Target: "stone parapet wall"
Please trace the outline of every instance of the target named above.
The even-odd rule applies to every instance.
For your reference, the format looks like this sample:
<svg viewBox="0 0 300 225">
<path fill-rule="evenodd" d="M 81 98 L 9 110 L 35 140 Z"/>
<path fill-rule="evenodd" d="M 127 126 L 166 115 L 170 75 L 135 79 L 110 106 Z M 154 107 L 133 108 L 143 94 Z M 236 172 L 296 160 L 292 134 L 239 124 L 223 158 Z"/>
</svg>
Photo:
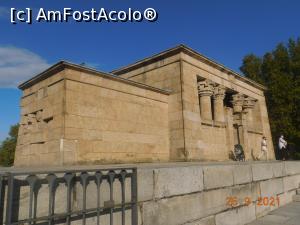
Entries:
<svg viewBox="0 0 300 225">
<path fill-rule="evenodd" d="M 176 164 L 138 169 L 138 181 L 140 220 L 140 224 L 147 225 L 233 225 L 242 225 L 250 222 L 277 208 L 277 203 L 273 206 L 260 204 L 257 200 L 260 198 L 279 198 L 279 206 L 282 206 L 292 201 L 292 197 L 295 193 L 300 183 L 300 162 L 275 162 L 261 163 L 204 164 L 196 163 Z M 238 201 L 238 205 L 233 207 L 228 204 L 228 197 L 236 197 Z M 245 205 L 245 198 L 251 198 L 252 204 Z"/>
<path fill-rule="evenodd" d="M 265 215 L 278 207 L 277 201 L 274 206 L 259 204 L 259 198 L 279 198 L 279 207 L 292 201 L 292 198 L 300 184 L 300 162 L 295 161 L 285 162 L 271 161 L 273 162 L 231 163 L 195 163 L 197 162 L 138 164 L 122 165 L 122 168 L 137 167 L 138 207 L 138 225 L 243 225 Z M 47 184 L 40 189 L 38 196 L 38 207 L 37 216 L 48 215 L 48 195 Z M 64 184 L 58 186 L 55 203 L 55 213 L 65 212 L 66 202 L 66 189 Z M 22 189 L 20 193 L 20 200 L 19 219 L 24 218 L 28 213 L 28 204 L 29 198 L 28 189 Z M 82 209 L 83 201 L 82 188 L 78 183 L 72 193 L 72 209 L 77 210 Z M 96 207 L 96 190 L 95 182 L 89 182 L 87 189 L 87 208 Z M 101 200 L 101 207 L 109 198 L 109 185 L 104 182 L 100 190 Z M 120 184 L 116 182 L 113 193 L 115 204 L 120 204 L 121 200 Z M 88 170 L 108 168 L 119 168 L 119 165 L 110 165 L 106 166 L 98 166 L 76 167 L 78 169 Z M 126 201 L 130 201 L 131 191 L 129 181 L 125 185 Z M 120 224 L 120 213 L 115 213 L 114 218 L 115 224 Z M 109 224 L 109 215 L 101 217 L 102 224 Z M 230 197 L 235 197 L 238 205 L 230 205 L 228 201 Z M 126 225 L 131 225 L 130 212 L 126 212 Z M 95 224 L 96 218 L 89 218 L 86 224 Z M 81 220 L 72 222 L 72 224 L 82 224 Z M 63 169 L 74 169 L 75 167 L 64 167 Z M 251 202 L 245 202 L 245 198 L 249 198 Z M 32 172 L 39 170 L 35 168 Z"/>
</svg>

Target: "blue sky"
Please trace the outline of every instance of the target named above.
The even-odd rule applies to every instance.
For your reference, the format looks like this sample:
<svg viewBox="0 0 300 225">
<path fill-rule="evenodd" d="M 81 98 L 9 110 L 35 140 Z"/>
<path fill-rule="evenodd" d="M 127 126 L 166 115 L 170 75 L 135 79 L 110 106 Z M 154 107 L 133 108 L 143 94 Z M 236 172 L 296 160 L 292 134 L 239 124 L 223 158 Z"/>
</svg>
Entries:
<svg viewBox="0 0 300 225">
<path fill-rule="evenodd" d="M 0 7 L 0 140 L 4 139 L 7 135 L 10 125 L 17 123 L 19 119 L 19 101 L 21 94 L 15 85 L 62 59 L 77 63 L 84 62 L 103 71 L 109 71 L 182 43 L 223 64 L 234 70 L 238 71 L 244 54 L 253 53 L 260 55 L 274 48 L 277 43 L 293 38 L 300 37 L 300 0 L 282 0 L 222 1 L 212 0 L 208 1 L 190 0 L 182 1 L 142 0 L 107 0 L 99 1 L 93 0 L 25 1 L 1 0 Z M 66 7 L 82 10 L 97 9 L 103 7 L 109 10 L 118 10 L 131 8 L 141 10 L 151 7 L 157 10 L 159 16 L 157 22 L 125 23 L 77 23 L 73 22 L 65 23 L 35 23 L 31 25 L 23 24 L 12 25 L 9 21 L 11 7 L 19 9 L 29 7 L 35 10 L 42 7 L 49 10 L 60 10 Z"/>
</svg>

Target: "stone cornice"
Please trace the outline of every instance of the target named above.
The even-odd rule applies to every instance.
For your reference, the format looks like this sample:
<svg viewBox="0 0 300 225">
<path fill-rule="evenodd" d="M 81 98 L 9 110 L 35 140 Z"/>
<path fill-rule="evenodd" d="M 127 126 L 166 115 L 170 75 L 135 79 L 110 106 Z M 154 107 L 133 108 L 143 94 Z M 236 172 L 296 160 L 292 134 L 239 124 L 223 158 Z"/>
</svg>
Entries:
<svg viewBox="0 0 300 225">
<path fill-rule="evenodd" d="M 103 77 L 132 85 L 138 87 L 145 89 L 150 90 L 164 94 L 170 94 L 171 92 L 172 91 L 157 88 L 137 82 L 123 78 L 119 77 L 115 75 L 95 70 L 95 69 L 90 68 L 79 65 L 64 61 L 60 61 L 44 71 L 18 86 L 19 89 L 24 90 L 43 80 L 44 80 L 65 69 L 72 69 L 78 71 L 85 72 L 94 75 Z"/>
<path fill-rule="evenodd" d="M 122 67 L 119 69 L 117 69 L 110 72 L 117 75 L 120 75 L 131 71 L 148 65 L 177 54 L 182 52 L 188 55 L 209 65 L 221 71 L 229 74 L 240 80 L 253 86 L 263 91 L 267 89 L 266 87 L 250 79 L 245 77 L 238 73 L 211 59 L 190 48 L 186 46 L 181 44 L 173 48 L 171 48 L 162 52 L 138 61 L 134 63 L 127 66 Z"/>
</svg>

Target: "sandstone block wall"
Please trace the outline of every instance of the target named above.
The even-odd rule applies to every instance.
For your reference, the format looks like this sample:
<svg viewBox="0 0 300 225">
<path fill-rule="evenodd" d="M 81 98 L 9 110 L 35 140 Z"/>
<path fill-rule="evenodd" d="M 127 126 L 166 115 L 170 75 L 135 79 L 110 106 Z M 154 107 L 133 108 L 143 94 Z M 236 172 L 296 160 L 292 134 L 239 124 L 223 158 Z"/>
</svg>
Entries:
<svg viewBox="0 0 300 225">
<path fill-rule="evenodd" d="M 95 71 L 88 71 L 72 66 L 65 66 L 60 72 L 54 71 L 51 76 L 24 89 L 21 105 L 21 118 L 19 135 L 16 153 L 15 166 L 63 165 L 76 164 L 89 164 L 137 162 L 168 161 L 169 155 L 168 92 L 157 89 L 134 82 L 99 73 L 95 74 Z"/>
<path fill-rule="evenodd" d="M 92 162 L 99 163 L 141 162 L 164 161 L 168 161 L 169 157 L 168 103 L 168 95 L 163 94 L 121 83 L 117 81 L 96 77 L 84 73 L 71 70 L 66 70 L 66 93 L 65 135 L 64 140 L 65 144 L 64 163 L 72 164 L 73 162 L 86 163 Z"/>
<path fill-rule="evenodd" d="M 164 89 L 166 88 L 172 90 L 170 97 L 169 108 L 171 156 L 172 160 L 203 160 L 220 161 L 229 160 L 229 155 L 238 141 L 237 132 L 233 126 L 233 120 L 234 116 L 232 108 L 225 105 L 223 111 L 225 119 L 224 122 L 219 122 L 214 119 L 207 120 L 202 118 L 200 110 L 201 109 L 197 85 L 198 81 L 205 79 L 215 84 L 220 85 L 232 93 L 238 93 L 249 97 L 256 100 L 253 110 L 251 110 L 251 121 L 244 125 L 245 132 L 240 130 L 239 137 L 244 148 L 247 160 L 252 160 L 260 154 L 262 136 L 267 136 L 269 155 L 269 159 L 275 158 L 264 94 L 263 90 L 223 69 L 221 69 L 206 60 L 197 58 L 197 54 L 187 54 L 184 50 L 171 53 L 173 49 L 169 52 L 161 53 L 167 56 L 156 55 L 152 58 L 141 61 L 113 72 L 122 77 L 126 78 Z M 209 111 L 208 114 L 213 114 L 213 109 L 209 104 L 202 109 L 204 112 Z"/>
<path fill-rule="evenodd" d="M 37 84 L 23 91 L 23 96 L 20 103 L 21 111 L 20 125 L 16 150 L 14 164 L 18 166 L 33 165 L 61 165 L 60 140 L 63 136 L 64 130 L 64 92 L 64 72 L 62 71 L 53 76 L 44 80 Z"/>
<path fill-rule="evenodd" d="M 122 75 L 122 77 L 149 85 L 158 88 L 160 88 L 172 91 L 169 97 L 169 112 L 168 110 L 169 117 L 168 121 L 169 125 L 170 155 L 170 160 L 183 160 L 187 158 L 185 140 L 183 121 L 184 113 L 183 115 L 182 94 L 182 88 L 181 84 L 182 80 L 181 73 L 180 54 L 175 55 L 160 61 L 132 71 Z"/>
</svg>

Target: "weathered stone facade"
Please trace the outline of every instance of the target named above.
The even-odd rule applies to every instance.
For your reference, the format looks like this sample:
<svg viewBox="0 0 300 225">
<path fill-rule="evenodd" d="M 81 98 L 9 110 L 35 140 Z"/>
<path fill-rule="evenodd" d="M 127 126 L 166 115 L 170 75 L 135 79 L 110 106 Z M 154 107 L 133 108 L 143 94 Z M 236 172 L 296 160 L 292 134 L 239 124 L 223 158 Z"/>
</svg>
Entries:
<svg viewBox="0 0 300 225">
<path fill-rule="evenodd" d="M 259 154 L 262 135 L 267 136 L 269 155 L 269 159 L 274 159 L 274 154 L 264 94 L 264 87 L 244 77 L 184 46 L 179 46 L 107 74 L 77 65 L 65 62 L 61 62 L 19 86 L 24 91 L 21 103 L 21 118 L 15 165 L 19 166 L 34 165 L 64 165 L 69 164 L 135 162 L 208 160 L 217 161 L 226 161 L 235 144 L 239 143 L 243 145 L 247 160 L 251 160 Z"/>
</svg>

